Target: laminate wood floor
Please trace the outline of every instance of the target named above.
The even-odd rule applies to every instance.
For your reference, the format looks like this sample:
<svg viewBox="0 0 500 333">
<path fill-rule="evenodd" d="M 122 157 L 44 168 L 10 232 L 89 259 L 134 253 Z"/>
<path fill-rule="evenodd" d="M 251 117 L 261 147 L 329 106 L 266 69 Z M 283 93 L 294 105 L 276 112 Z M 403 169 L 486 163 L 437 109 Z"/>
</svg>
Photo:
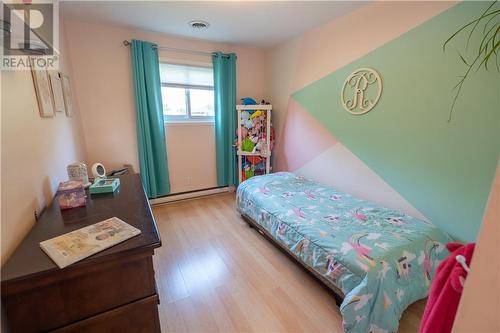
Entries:
<svg viewBox="0 0 500 333">
<path fill-rule="evenodd" d="M 163 244 L 155 253 L 154 262 L 160 300 L 159 310 L 162 332 L 342 332 L 341 316 L 333 296 L 316 280 L 255 230 L 250 228 L 235 211 L 235 194 L 231 193 L 182 202 L 157 206 L 153 208 Z M 408 308 L 401 319 L 399 332 L 417 332 L 426 301 L 420 301 Z"/>
</svg>

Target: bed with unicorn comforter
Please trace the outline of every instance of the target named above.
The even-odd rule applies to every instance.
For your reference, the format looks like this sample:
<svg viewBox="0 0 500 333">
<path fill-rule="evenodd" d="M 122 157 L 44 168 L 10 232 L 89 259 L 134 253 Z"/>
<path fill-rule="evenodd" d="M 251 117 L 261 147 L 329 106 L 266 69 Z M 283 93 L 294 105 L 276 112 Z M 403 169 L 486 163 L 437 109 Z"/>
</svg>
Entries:
<svg viewBox="0 0 500 333">
<path fill-rule="evenodd" d="M 343 317 L 343 328 L 348 333 L 385 332 L 396 332 L 403 311 L 412 303 L 427 296 L 430 284 L 438 265 L 448 254 L 445 244 L 451 240 L 448 235 L 429 223 L 357 198 L 291 173 L 282 172 L 268 175 L 254 177 L 240 184 L 237 191 L 237 211 L 250 220 L 303 265 L 318 276 L 337 294 L 344 299 L 339 307 Z"/>
</svg>

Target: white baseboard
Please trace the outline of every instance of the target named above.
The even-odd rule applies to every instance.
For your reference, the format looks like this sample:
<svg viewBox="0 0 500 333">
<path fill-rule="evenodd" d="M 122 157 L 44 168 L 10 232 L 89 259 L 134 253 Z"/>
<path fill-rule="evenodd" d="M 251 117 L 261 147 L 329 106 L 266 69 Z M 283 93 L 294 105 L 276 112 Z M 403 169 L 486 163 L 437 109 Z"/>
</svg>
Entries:
<svg viewBox="0 0 500 333">
<path fill-rule="evenodd" d="M 216 188 L 196 191 L 170 195 L 163 197 L 154 199 L 150 199 L 149 202 L 152 206 L 162 204 L 170 203 L 183 200 L 187 200 L 205 196 L 231 192 L 234 192 L 235 189 L 234 186 L 225 186 L 227 187 Z"/>
</svg>

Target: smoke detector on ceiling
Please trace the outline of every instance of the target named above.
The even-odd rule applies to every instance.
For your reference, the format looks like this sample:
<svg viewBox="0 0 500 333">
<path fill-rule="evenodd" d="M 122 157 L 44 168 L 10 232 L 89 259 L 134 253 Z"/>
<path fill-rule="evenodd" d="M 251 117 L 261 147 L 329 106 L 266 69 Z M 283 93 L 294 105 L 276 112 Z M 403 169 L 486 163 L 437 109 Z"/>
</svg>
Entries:
<svg viewBox="0 0 500 333">
<path fill-rule="evenodd" d="M 191 28 L 198 30 L 203 30 L 208 28 L 209 27 L 209 23 L 205 21 L 201 20 L 193 20 L 188 23 Z"/>
</svg>

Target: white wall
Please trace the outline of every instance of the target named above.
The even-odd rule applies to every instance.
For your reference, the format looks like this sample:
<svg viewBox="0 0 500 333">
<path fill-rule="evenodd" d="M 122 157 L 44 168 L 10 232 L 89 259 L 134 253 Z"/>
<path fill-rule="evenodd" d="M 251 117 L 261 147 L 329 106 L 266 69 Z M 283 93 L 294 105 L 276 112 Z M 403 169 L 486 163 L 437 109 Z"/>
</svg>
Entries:
<svg viewBox="0 0 500 333">
<path fill-rule="evenodd" d="M 67 180 L 66 165 L 78 161 L 86 161 L 86 153 L 81 125 L 80 115 L 77 105 L 74 105 L 74 116 L 68 119 L 64 113 L 57 113 L 56 118 L 40 118 L 32 77 L 30 71 L 1 71 L 1 172 L 2 176 L 1 191 L 1 261 L 2 265 L 31 228 L 34 222 L 34 210 L 38 211 L 50 202 L 56 191 L 59 182 Z M 61 48 L 60 61 L 60 71 L 68 75 L 74 88 L 74 78 L 70 70 L 70 66 L 63 34 L 60 39 Z"/>
<path fill-rule="evenodd" d="M 174 37 L 163 34 L 141 31 L 114 25 L 66 20 L 69 49 L 73 64 L 73 69 L 76 80 L 76 92 L 81 110 L 89 163 L 101 162 L 109 169 L 120 167 L 125 163 L 130 163 L 139 171 L 136 137 L 134 101 L 131 69 L 130 48 L 122 45 L 122 40 L 138 39 L 150 41 L 162 46 L 208 51 L 236 52 L 237 56 L 237 98 L 251 96 L 257 99 L 264 98 L 264 52 L 258 49 L 234 46 L 191 39 Z M 172 193 L 216 186 L 215 159 L 215 147 L 213 129 L 205 124 L 199 126 L 167 127 L 167 146 L 171 187 Z M 199 62 L 211 64 L 211 57 L 168 52 L 160 50 L 160 59 L 168 59 L 178 62 Z"/>
</svg>

